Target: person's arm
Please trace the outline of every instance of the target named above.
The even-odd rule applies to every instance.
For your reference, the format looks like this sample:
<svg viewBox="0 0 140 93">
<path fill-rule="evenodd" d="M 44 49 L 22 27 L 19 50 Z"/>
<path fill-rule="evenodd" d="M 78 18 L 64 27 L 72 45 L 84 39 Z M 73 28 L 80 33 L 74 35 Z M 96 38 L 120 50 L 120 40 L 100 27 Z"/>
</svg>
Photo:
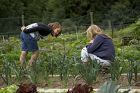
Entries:
<svg viewBox="0 0 140 93">
<path fill-rule="evenodd" d="M 104 42 L 104 38 L 101 36 L 99 35 L 95 37 L 94 42 L 93 42 L 86 46 L 88 53 L 92 53 Z"/>
<path fill-rule="evenodd" d="M 37 32 L 35 31 L 42 32 L 49 30 L 51 29 L 46 25 L 38 24 L 39 23 L 35 23 L 33 24 L 32 24 L 26 27 L 23 31 L 23 32 L 28 33 Z"/>
<path fill-rule="evenodd" d="M 22 31 L 27 27 L 23 26 L 21 27 L 21 31 Z"/>
</svg>

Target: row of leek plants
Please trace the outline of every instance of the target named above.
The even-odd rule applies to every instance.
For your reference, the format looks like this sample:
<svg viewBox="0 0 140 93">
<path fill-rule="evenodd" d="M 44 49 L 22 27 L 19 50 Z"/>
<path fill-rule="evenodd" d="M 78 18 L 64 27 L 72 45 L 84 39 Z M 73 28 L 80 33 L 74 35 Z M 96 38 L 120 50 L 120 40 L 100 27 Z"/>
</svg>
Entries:
<svg viewBox="0 0 140 93">
<path fill-rule="evenodd" d="M 2 67 L 0 71 L 0 75 L 2 79 L 5 83 L 7 85 L 11 84 L 12 83 L 16 83 L 16 84 L 28 81 L 30 81 L 34 83 L 42 82 L 40 81 L 43 80 L 48 80 L 48 74 L 46 66 L 42 67 L 41 65 L 43 64 L 41 62 L 43 61 L 34 62 L 32 66 L 33 67 L 28 67 L 26 63 L 28 62 L 24 62 L 24 64 L 23 65 L 19 65 L 15 62 L 17 61 L 10 61 L 6 60 L 6 57 L 3 61 Z"/>
<path fill-rule="evenodd" d="M 80 63 L 80 59 L 78 56 L 78 55 L 73 56 L 69 56 L 67 51 L 64 48 L 64 53 L 59 52 L 58 51 L 56 56 L 56 53 L 54 57 L 53 53 L 51 56 L 46 54 L 45 57 L 46 57 L 46 61 L 44 57 L 44 60 L 43 58 L 38 60 L 38 62 L 34 62 L 33 66 L 30 69 L 25 67 L 27 67 L 27 64 L 20 66 L 16 64 L 16 61 L 11 61 L 7 60 L 4 56 L 3 63 L 1 70 L 1 77 L 6 84 L 8 85 L 13 80 L 12 77 L 13 74 L 16 75 L 16 81 L 18 82 L 22 81 L 22 79 L 26 77 L 27 78 L 31 81 L 35 83 L 37 83 L 43 80 L 47 81 L 48 79 L 48 75 L 51 74 L 59 74 L 62 81 L 64 81 L 64 85 L 66 85 L 70 74 L 75 78 L 76 78 L 76 76 L 80 74 L 83 79 L 84 79 L 86 83 L 91 84 L 89 85 L 93 84 L 93 80 L 95 82 L 97 77 L 99 73 L 100 66 L 94 62 L 90 62 L 90 64 L 84 65 Z M 110 78 L 114 81 L 120 80 L 119 79 L 122 73 L 123 67 L 120 66 L 120 64 L 121 60 L 117 60 L 117 58 L 110 67 L 110 72 L 111 76 Z M 127 76 L 128 78 L 128 82 L 130 86 L 131 84 L 134 76 L 135 82 L 137 79 L 138 67 L 139 63 L 134 60 L 130 60 L 129 62 L 129 64 L 130 62 Z"/>
</svg>

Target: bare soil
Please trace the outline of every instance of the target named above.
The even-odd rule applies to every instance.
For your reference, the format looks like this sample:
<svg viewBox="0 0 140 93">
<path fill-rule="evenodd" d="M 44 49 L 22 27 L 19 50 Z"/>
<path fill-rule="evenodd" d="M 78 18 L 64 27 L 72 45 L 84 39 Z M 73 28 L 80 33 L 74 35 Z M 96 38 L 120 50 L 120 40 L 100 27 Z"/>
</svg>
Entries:
<svg viewBox="0 0 140 93">
<path fill-rule="evenodd" d="M 66 88 L 70 88 L 74 87 L 75 84 L 85 84 L 85 81 L 80 77 L 75 80 L 70 76 L 68 80 L 64 82 L 62 79 L 61 81 L 59 77 L 49 77 L 49 80 L 45 82 L 38 84 L 37 85 L 38 87 L 47 88 L 57 88 L 61 89 Z M 93 83 L 92 87 L 95 89 L 100 87 L 103 83 L 109 79 L 108 76 L 109 75 L 101 75 L 99 76 L 98 76 L 97 80 Z M 127 88 L 129 87 L 128 80 L 126 76 L 121 76 L 118 82 L 118 84 L 119 84 L 121 88 Z M 140 89 L 140 76 L 138 76 L 138 78 L 137 82 L 132 81 L 132 83 L 131 87 L 134 89 Z M 0 88 L 6 86 L 6 84 L 2 81 L 4 80 L 0 79 Z M 13 84 L 15 84 L 14 79 L 13 82 L 12 80 Z"/>
<path fill-rule="evenodd" d="M 38 87 L 42 87 L 53 88 L 61 88 L 59 89 L 64 88 L 71 88 L 75 86 L 73 85 L 80 84 L 85 84 L 85 81 L 81 78 L 80 77 L 76 80 L 73 79 L 75 78 L 69 77 L 68 81 L 65 81 L 65 82 L 59 79 L 61 78 L 57 77 L 50 77 L 50 82 L 47 82 L 43 84 L 38 84 Z M 107 75 L 103 76 L 99 76 L 95 82 L 94 82 L 92 86 L 93 86 L 94 89 L 99 88 L 103 83 L 109 79 Z M 118 85 L 120 85 L 120 87 L 126 89 L 124 88 L 129 88 L 129 85 L 128 80 L 126 76 L 121 76 L 118 82 Z M 132 80 L 132 82 L 131 87 L 135 89 L 140 89 L 140 75 L 139 78 L 136 83 L 135 81 L 134 83 L 134 80 Z"/>
</svg>

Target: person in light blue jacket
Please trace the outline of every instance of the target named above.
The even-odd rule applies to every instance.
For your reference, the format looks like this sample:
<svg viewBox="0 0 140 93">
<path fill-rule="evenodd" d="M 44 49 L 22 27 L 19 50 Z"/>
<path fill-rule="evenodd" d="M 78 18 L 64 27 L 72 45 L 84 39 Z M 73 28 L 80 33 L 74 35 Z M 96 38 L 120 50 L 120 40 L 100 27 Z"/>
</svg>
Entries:
<svg viewBox="0 0 140 93">
<path fill-rule="evenodd" d="M 81 52 L 81 59 L 83 63 L 85 63 L 89 61 L 90 59 L 92 60 L 96 60 L 100 65 L 105 66 L 109 66 L 113 61 L 115 57 L 115 50 L 114 45 L 111 38 L 108 36 L 104 34 L 103 33 L 101 29 L 96 25 L 93 25 L 89 26 L 89 27 L 86 32 L 87 32 L 87 37 L 90 41 L 88 45 L 85 45 L 87 46 L 83 48 Z"/>
</svg>

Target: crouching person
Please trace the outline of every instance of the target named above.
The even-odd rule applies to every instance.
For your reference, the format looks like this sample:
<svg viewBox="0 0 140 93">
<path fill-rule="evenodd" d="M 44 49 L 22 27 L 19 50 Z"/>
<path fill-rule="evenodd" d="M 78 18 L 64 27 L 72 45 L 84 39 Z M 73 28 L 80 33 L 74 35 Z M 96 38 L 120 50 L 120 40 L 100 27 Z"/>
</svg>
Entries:
<svg viewBox="0 0 140 93">
<path fill-rule="evenodd" d="M 81 54 L 81 59 L 83 63 L 87 63 L 90 60 L 96 60 L 98 64 L 100 64 L 102 66 L 110 66 L 111 62 L 113 61 L 115 56 L 115 52 L 114 45 L 111 38 L 108 36 L 102 33 L 102 30 L 96 25 L 93 25 L 89 26 L 89 27 L 86 32 L 87 32 L 87 37 L 90 41 L 88 45 L 82 49 Z"/>
</svg>

